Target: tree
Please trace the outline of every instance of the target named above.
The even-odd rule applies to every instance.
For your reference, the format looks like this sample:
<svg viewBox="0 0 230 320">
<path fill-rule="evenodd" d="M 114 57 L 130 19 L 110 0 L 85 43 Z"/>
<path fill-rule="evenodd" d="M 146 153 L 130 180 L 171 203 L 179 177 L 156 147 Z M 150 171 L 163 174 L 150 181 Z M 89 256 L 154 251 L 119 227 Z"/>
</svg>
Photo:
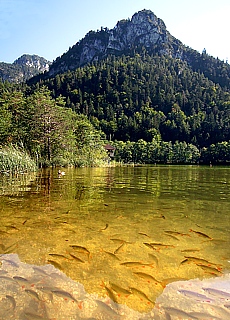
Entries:
<svg viewBox="0 0 230 320">
<path fill-rule="evenodd" d="M 29 102 L 31 112 L 30 117 L 30 129 L 29 136 L 31 142 L 27 141 L 32 153 L 37 155 L 41 163 L 51 163 L 57 157 L 65 157 L 73 154 L 75 146 L 75 138 L 73 133 L 74 125 L 74 120 L 76 116 L 70 109 L 65 109 L 63 106 L 65 101 L 60 97 L 55 100 L 51 98 L 50 92 L 44 87 L 43 87 L 28 98 L 28 104 Z"/>
<path fill-rule="evenodd" d="M 142 139 L 141 139 L 134 143 L 133 150 L 133 159 L 134 163 L 145 163 L 147 159 L 147 142 Z"/>
<path fill-rule="evenodd" d="M 4 102 L 5 101 L 0 101 L 0 143 L 1 145 L 6 144 L 10 140 L 12 125 L 12 116 Z"/>
<path fill-rule="evenodd" d="M 26 120 L 26 107 L 25 109 L 26 104 L 24 96 L 22 92 L 18 91 L 11 92 L 7 92 L 3 94 L 0 100 L 0 114 L 1 118 L 0 123 L 0 139 L 2 143 L 6 143 L 7 141 L 11 143 L 17 143 L 24 144 L 25 137 L 27 124 L 25 120 Z"/>
<path fill-rule="evenodd" d="M 107 154 L 104 148 L 104 143 L 102 139 L 102 133 L 94 128 L 94 127 L 84 115 L 78 115 L 75 120 L 74 129 L 74 135 L 76 144 L 75 157 L 75 165 L 80 166 L 95 166 L 107 159 Z"/>
</svg>

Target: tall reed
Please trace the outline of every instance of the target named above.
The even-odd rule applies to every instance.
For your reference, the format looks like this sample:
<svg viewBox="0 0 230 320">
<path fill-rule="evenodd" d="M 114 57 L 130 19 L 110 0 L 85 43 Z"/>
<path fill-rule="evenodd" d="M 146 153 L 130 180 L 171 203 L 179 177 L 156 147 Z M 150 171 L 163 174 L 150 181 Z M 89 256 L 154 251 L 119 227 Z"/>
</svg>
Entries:
<svg viewBox="0 0 230 320">
<path fill-rule="evenodd" d="M 12 146 L 7 146 L 9 147 L 4 147 L 0 149 L 0 172 L 3 173 L 23 173 L 27 172 L 36 171 L 37 167 L 35 161 L 31 159 L 29 155 L 24 150 L 20 150 L 18 147 Z"/>
</svg>

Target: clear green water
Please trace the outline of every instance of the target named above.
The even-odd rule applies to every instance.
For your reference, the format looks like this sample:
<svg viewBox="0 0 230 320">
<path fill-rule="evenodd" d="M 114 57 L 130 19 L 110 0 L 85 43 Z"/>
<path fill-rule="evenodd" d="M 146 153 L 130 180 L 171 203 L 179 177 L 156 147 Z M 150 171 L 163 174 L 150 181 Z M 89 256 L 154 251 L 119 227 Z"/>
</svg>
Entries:
<svg viewBox="0 0 230 320">
<path fill-rule="evenodd" d="M 124 303 L 137 311 L 147 311 L 152 308 L 155 300 L 161 293 L 167 283 L 180 279 L 206 278 L 220 275 L 229 270 L 230 250 L 230 167 L 171 166 L 146 166 L 140 167 L 95 168 L 65 169 L 65 175 L 59 177 L 56 170 L 43 170 L 35 176 L 24 176 L 12 179 L 1 176 L 0 185 L 0 253 L 17 253 L 23 262 L 40 265 L 51 263 L 63 271 L 66 275 L 83 284 L 87 292 L 104 296 L 108 295 L 119 303 Z M 127 294 L 123 289 L 129 290 L 134 287 L 132 295 Z M 150 243 L 154 243 L 151 248 Z"/>
</svg>

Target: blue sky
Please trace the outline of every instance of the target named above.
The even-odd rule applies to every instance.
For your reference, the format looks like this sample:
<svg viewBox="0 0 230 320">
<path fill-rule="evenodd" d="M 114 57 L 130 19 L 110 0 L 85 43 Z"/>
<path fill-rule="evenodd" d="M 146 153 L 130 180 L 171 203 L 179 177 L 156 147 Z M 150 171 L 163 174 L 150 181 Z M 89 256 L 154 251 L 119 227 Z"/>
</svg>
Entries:
<svg viewBox="0 0 230 320">
<path fill-rule="evenodd" d="M 12 62 L 24 53 L 40 55 L 51 61 L 65 52 L 73 45 L 85 36 L 88 31 L 100 29 L 102 27 L 113 28 L 119 20 L 124 19 L 131 18 L 134 13 L 143 9 L 150 9 L 160 18 L 164 21 L 169 32 L 188 46 L 201 52 L 205 47 L 207 53 L 222 60 L 230 59 L 229 23 L 230 7 L 230 0 L 129 0 L 115 0 L 111 1 L 107 0 L 0 0 L 0 61 L 8 62 Z"/>
</svg>

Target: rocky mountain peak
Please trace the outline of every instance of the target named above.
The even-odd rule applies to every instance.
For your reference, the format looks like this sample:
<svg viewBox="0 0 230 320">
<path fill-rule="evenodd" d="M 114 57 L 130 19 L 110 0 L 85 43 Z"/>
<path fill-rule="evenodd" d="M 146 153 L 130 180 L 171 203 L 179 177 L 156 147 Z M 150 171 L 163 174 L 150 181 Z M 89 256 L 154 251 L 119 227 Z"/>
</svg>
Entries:
<svg viewBox="0 0 230 320">
<path fill-rule="evenodd" d="M 152 27 L 160 27 L 160 29 L 162 29 L 166 30 L 166 27 L 163 21 L 159 18 L 150 10 L 147 10 L 145 9 L 136 13 L 132 16 L 131 23 L 134 25 L 144 25 L 149 27 L 151 28 L 147 31 L 151 31 Z"/>
<path fill-rule="evenodd" d="M 34 55 L 24 54 L 13 62 L 14 65 L 25 66 L 36 69 L 39 73 L 40 72 L 48 71 L 49 69 L 50 62 L 44 58 L 37 55 Z"/>
<path fill-rule="evenodd" d="M 40 73 L 42 73 L 49 70 L 50 62 L 44 58 L 37 55 L 32 55 L 24 54 L 12 63 L 8 63 L 0 62 L 0 80 L 5 81 L 14 82 L 16 83 L 23 82 L 36 75 Z"/>
<path fill-rule="evenodd" d="M 134 14 L 131 20 L 123 20 L 118 22 L 114 29 L 110 30 L 110 34 L 108 46 L 109 49 L 122 50 L 136 46 L 145 45 L 143 46 L 150 47 L 154 45 L 158 42 L 162 42 L 166 40 L 166 36 L 167 32 L 166 27 L 164 23 L 161 19 L 157 18 L 153 12 L 149 10 L 143 10 Z"/>
<path fill-rule="evenodd" d="M 157 47 L 157 51 L 160 53 L 174 54 L 178 49 L 181 42 L 170 35 L 163 21 L 156 16 L 152 11 L 145 9 L 134 14 L 131 19 L 125 19 L 118 21 L 115 27 L 111 29 L 104 28 L 97 32 L 91 31 L 68 51 L 60 57 L 57 58 L 50 68 L 49 75 L 52 76 L 58 73 L 66 72 L 68 70 L 73 70 L 84 65 L 104 58 L 109 54 L 121 54 L 125 51 L 144 47 L 152 50 Z"/>
</svg>

